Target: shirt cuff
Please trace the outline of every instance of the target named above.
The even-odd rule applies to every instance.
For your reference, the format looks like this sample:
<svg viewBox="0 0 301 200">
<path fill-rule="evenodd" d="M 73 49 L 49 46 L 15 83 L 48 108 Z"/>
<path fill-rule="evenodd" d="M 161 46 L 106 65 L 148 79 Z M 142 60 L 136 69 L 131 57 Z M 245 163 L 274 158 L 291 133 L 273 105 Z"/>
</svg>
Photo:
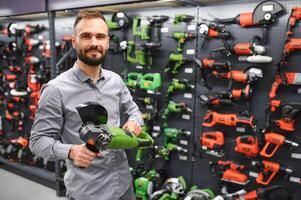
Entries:
<svg viewBox="0 0 301 200">
<path fill-rule="evenodd" d="M 133 121 L 140 125 L 141 126 L 145 125 L 144 124 L 144 122 L 141 116 L 134 116 L 130 117 L 127 121 Z"/>
<path fill-rule="evenodd" d="M 53 146 L 54 156 L 55 154 L 56 159 L 68 159 L 68 155 L 71 147 L 73 145 L 71 144 L 63 144 L 60 142 L 55 142 Z"/>
</svg>

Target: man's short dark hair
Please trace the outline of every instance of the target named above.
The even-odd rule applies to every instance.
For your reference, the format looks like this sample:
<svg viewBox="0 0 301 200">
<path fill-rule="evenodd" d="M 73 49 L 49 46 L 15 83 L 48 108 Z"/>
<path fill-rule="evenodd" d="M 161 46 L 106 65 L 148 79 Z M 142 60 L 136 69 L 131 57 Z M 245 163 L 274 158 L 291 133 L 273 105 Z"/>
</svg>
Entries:
<svg viewBox="0 0 301 200">
<path fill-rule="evenodd" d="M 78 23 L 83 19 L 89 19 L 98 18 L 102 19 L 106 24 L 106 19 L 104 17 L 101 13 L 102 12 L 95 10 L 91 10 L 87 9 L 85 10 L 81 10 L 78 14 L 75 20 L 73 28 L 75 28 Z"/>
</svg>

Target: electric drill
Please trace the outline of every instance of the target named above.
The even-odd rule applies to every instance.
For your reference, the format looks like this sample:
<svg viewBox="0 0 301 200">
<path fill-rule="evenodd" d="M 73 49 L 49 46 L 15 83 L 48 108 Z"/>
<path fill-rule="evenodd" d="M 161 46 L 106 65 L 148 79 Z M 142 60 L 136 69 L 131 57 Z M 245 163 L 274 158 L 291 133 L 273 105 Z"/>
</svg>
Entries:
<svg viewBox="0 0 301 200">
<path fill-rule="evenodd" d="M 173 32 L 171 37 L 175 40 L 177 41 L 177 52 L 181 53 L 183 50 L 183 46 L 184 44 L 187 40 L 195 38 L 196 36 L 195 34 L 186 32 L 176 31 L 174 32 Z"/>
</svg>

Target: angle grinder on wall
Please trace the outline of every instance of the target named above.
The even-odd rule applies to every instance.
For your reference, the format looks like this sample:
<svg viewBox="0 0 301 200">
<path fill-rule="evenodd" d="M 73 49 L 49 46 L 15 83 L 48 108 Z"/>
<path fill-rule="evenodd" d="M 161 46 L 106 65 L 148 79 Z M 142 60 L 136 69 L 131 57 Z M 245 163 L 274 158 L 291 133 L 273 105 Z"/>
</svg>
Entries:
<svg viewBox="0 0 301 200">
<path fill-rule="evenodd" d="M 107 124 L 108 116 L 107 110 L 101 105 L 95 102 L 87 102 L 77 106 L 76 108 L 82 121 L 82 126 L 80 130 L 80 136 L 82 140 L 86 142 L 86 147 L 93 152 L 97 152 L 101 150 L 110 149 L 124 149 L 143 148 L 147 148 L 153 146 L 154 141 L 147 133 L 141 132 L 138 137 L 134 133 L 127 130 L 112 126 Z"/>
</svg>

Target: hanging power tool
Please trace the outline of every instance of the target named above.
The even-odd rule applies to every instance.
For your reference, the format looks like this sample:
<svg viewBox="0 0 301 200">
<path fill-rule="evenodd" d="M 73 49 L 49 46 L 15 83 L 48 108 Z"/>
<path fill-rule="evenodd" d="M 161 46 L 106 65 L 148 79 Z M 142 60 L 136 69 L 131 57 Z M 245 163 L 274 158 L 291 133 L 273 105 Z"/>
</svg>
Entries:
<svg viewBox="0 0 301 200">
<path fill-rule="evenodd" d="M 283 6 L 279 3 L 276 1 L 271 0 L 267 0 L 260 3 L 254 8 L 253 12 L 246 12 L 238 14 L 236 17 L 227 19 L 218 19 L 214 20 L 218 23 L 227 24 L 237 24 L 241 26 L 242 27 L 259 26 L 263 28 L 263 41 L 266 42 L 267 40 L 267 28 L 276 21 L 277 18 L 282 15 L 285 14 L 285 10 Z"/>
<path fill-rule="evenodd" d="M 175 25 L 177 25 L 183 22 L 188 23 L 192 21 L 195 17 L 190 15 L 184 14 L 175 14 L 175 17 L 173 23 Z"/>
<path fill-rule="evenodd" d="M 153 139 L 146 133 L 142 131 L 137 137 L 133 132 L 109 125 L 107 125 L 108 114 L 106 109 L 101 105 L 95 102 L 88 102 L 78 105 L 76 108 L 82 121 L 82 127 L 79 132 L 82 140 L 86 142 L 86 147 L 90 150 L 94 152 L 98 152 L 105 149 L 129 149 L 136 148 L 151 147 L 154 143 Z"/>
<path fill-rule="evenodd" d="M 181 198 L 184 197 L 185 193 L 185 191 L 187 188 L 186 182 L 184 178 L 184 177 L 181 176 L 177 178 L 169 178 L 165 180 L 163 187 L 163 189 L 157 191 L 150 195 L 150 200 L 176 200 Z"/>
<path fill-rule="evenodd" d="M 202 151 L 203 151 L 208 154 L 211 155 L 218 157 L 223 157 L 224 155 L 223 149 L 224 141 L 224 136 L 223 132 L 217 131 L 215 132 L 203 132 L 200 137 L 199 139 L 200 141 Z"/>
<path fill-rule="evenodd" d="M 272 57 L 262 55 L 266 53 L 266 48 L 260 44 L 262 39 L 257 36 L 255 36 L 250 43 L 241 43 L 231 44 L 231 45 L 226 42 L 224 42 L 224 46 L 215 48 L 210 51 L 210 57 L 213 57 L 214 52 L 215 53 L 221 53 L 227 55 L 225 56 L 235 55 L 239 55 L 238 60 L 241 61 L 246 61 L 250 63 L 268 63 L 272 62 Z"/>
<path fill-rule="evenodd" d="M 164 136 L 163 144 L 165 145 L 171 142 L 173 143 L 177 141 L 180 137 L 187 137 L 191 135 L 191 132 L 184 129 L 180 129 L 167 127 L 163 129 L 163 138 Z"/>
<path fill-rule="evenodd" d="M 180 80 L 178 79 L 172 79 L 172 81 L 169 85 L 165 96 L 167 100 L 168 101 L 174 92 L 174 91 L 179 90 L 192 90 L 196 87 L 192 84 L 191 84 L 189 80 L 185 79 Z"/>
<path fill-rule="evenodd" d="M 166 66 L 165 67 L 164 72 L 167 72 L 173 74 L 173 75 L 178 73 L 183 64 L 190 62 L 192 62 L 194 61 L 190 58 L 184 57 L 182 54 L 171 52 L 168 57 L 168 62 Z"/>
<path fill-rule="evenodd" d="M 125 29 L 128 27 L 129 27 L 130 23 L 130 19 L 126 13 L 124 12 L 119 11 L 117 12 L 116 12 L 112 15 L 111 20 L 107 20 L 107 23 L 110 30 L 114 30 Z"/>
<path fill-rule="evenodd" d="M 293 34 L 293 29 L 298 21 L 301 19 L 301 7 L 294 7 L 291 9 L 291 13 L 290 16 L 288 20 L 287 29 L 287 38 L 291 38 Z"/>
<path fill-rule="evenodd" d="M 133 32 L 133 36 L 135 37 L 137 36 L 141 38 L 141 40 L 152 41 L 156 43 L 160 43 L 161 39 L 161 35 L 160 37 L 161 32 L 161 28 L 163 23 L 169 19 L 169 17 L 164 15 L 155 15 L 153 16 L 148 16 L 144 17 L 136 16 L 133 17 L 133 28 L 132 26 Z M 152 32 L 151 28 L 152 26 L 154 27 Z"/>
<path fill-rule="evenodd" d="M 211 161 L 210 160 L 209 164 L 213 173 L 217 173 L 222 181 L 229 182 L 241 185 L 245 185 L 249 182 L 248 178 L 249 177 L 241 172 L 241 171 L 245 169 L 245 166 L 243 165 L 237 164 L 232 161 L 227 160 L 229 161 L 218 160 L 217 162 Z"/>
<path fill-rule="evenodd" d="M 239 198 L 234 199 L 237 200 L 242 200 L 240 199 L 247 200 L 270 200 L 274 199 L 285 200 L 293 200 L 293 196 L 291 192 L 286 187 L 279 185 L 275 185 L 273 186 L 272 186 L 264 188 L 259 188 L 246 193 Z"/>
<path fill-rule="evenodd" d="M 162 116 L 163 122 L 163 127 L 167 127 L 168 126 L 167 122 L 168 118 L 171 113 L 188 113 L 188 114 L 192 113 L 192 112 L 191 108 L 188 107 L 186 103 L 180 102 L 182 103 L 177 103 L 173 101 L 169 101 L 168 103 L 163 110 Z"/>
<path fill-rule="evenodd" d="M 246 116 L 241 116 L 237 114 L 224 114 L 216 112 L 209 110 L 208 109 L 204 117 L 202 125 L 206 127 L 212 127 L 218 124 L 224 125 L 227 126 L 234 126 L 238 130 L 245 132 L 246 126 L 248 126 L 255 130 L 256 126 L 255 120 L 253 116 L 248 117 Z"/>
<path fill-rule="evenodd" d="M 155 94 L 158 93 L 161 87 L 161 74 L 159 73 L 147 73 L 143 75 L 142 74 L 140 81 L 140 89 L 148 92 L 155 93 Z"/>
<path fill-rule="evenodd" d="M 297 143 L 286 139 L 285 136 L 281 135 L 277 133 L 272 132 L 269 132 L 265 133 L 264 137 L 265 143 L 266 141 L 265 145 L 262 150 L 261 149 L 260 155 L 264 157 L 270 158 L 274 155 L 281 145 L 285 144 L 291 146 L 292 148 L 296 148 L 300 145 Z"/>
<path fill-rule="evenodd" d="M 261 161 L 263 162 L 256 161 L 252 161 L 251 165 L 259 167 L 261 169 L 259 174 L 256 180 L 257 183 L 262 185 L 266 185 L 270 184 L 270 183 L 277 173 L 280 172 L 280 171 L 285 173 L 287 175 L 285 176 L 292 174 L 293 171 L 290 169 L 280 165 L 279 163 L 265 160 Z"/>
<path fill-rule="evenodd" d="M 273 82 L 271 90 L 269 94 L 270 99 L 274 99 L 275 98 L 277 94 L 277 90 L 278 90 L 280 85 L 286 85 L 284 86 L 291 85 L 295 85 L 300 86 L 301 84 L 301 73 L 293 72 L 282 72 L 284 73 L 280 73 L 276 74 L 274 84 Z"/>
<path fill-rule="evenodd" d="M 270 107 L 266 109 L 266 118 L 268 128 L 274 128 L 269 126 L 275 125 L 282 130 L 291 132 L 295 131 L 295 123 L 297 116 L 299 113 L 301 109 L 301 103 L 299 102 L 285 102 L 280 100 L 276 100 L 274 99 L 270 101 Z M 277 119 L 271 119 L 271 114 L 279 109 L 281 112 L 281 118 L 276 120 Z"/>
<path fill-rule="evenodd" d="M 128 88 L 133 91 L 134 91 L 138 88 L 139 88 L 140 83 L 141 79 L 141 78 L 143 74 L 138 72 L 129 72 L 127 75 L 127 77 L 125 83 Z"/>
<path fill-rule="evenodd" d="M 41 25 L 39 24 L 34 26 L 34 25 L 27 24 L 24 26 L 23 27 L 19 24 L 14 23 L 10 23 L 7 28 L 8 32 L 8 36 L 24 36 L 28 34 L 36 34 L 44 31 L 47 28 L 43 25 Z"/>
<path fill-rule="evenodd" d="M 231 89 L 224 91 L 223 91 L 209 95 L 202 94 L 199 96 L 200 100 L 200 104 L 204 107 L 207 107 L 211 109 L 214 107 L 221 106 L 225 106 L 230 107 L 228 106 L 233 106 L 238 109 L 239 113 L 241 113 L 244 115 L 249 115 L 251 109 L 250 108 L 250 98 L 252 94 L 251 84 L 247 84 L 244 88 L 240 89 Z M 241 106 L 243 103 L 240 102 L 245 102 L 245 106 Z M 240 101 L 238 102 L 235 101 Z"/>
<path fill-rule="evenodd" d="M 196 37 L 196 35 L 192 33 L 179 31 L 176 31 L 171 34 L 173 35 L 168 37 L 170 37 L 177 41 L 177 47 L 176 49 L 178 53 L 182 53 L 183 51 L 183 47 L 185 43 L 187 40 L 191 40 Z"/>
<path fill-rule="evenodd" d="M 203 49 L 208 39 L 213 38 L 221 39 L 225 44 L 226 40 L 231 38 L 232 36 L 230 32 L 228 31 L 227 30 L 225 26 L 218 25 L 211 23 L 209 25 L 205 23 L 202 23 L 198 24 L 199 28 L 199 32 L 204 38 L 204 40 L 201 46 L 201 49 Z"/>
<path fill-rule="evenodd" d="M 245 136 L 240 136 L 236 138 L 235 143 L 236 141 L 235 148 L 235 152 L 241 153 L 245 155 L 247 157 L 255 157 L 258 155 L 259 151 L 259 142 L 257 137 L 256 136 L 248 135 L 243 135 Z"/>
</svg>

